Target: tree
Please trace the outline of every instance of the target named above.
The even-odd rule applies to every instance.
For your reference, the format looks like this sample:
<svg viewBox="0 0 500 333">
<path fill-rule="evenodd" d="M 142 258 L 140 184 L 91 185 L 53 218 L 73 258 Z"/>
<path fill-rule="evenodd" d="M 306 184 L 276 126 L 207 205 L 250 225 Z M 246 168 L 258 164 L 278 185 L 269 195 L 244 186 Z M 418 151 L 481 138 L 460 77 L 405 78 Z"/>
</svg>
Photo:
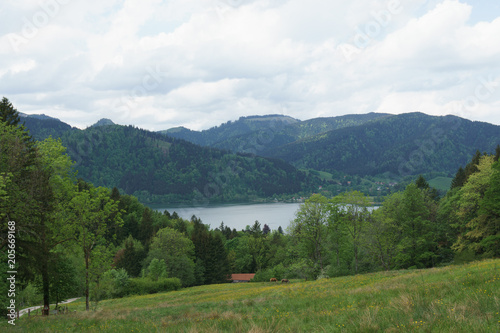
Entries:
<svg viewBox="0 0 500 333">
<path fill-rule="evenodd" d="M 332 203 L 344 212 L 341 214 L 340 221 L 346 229 L 352 243 L 354 258 L 354 271 L 357 275 L 359 267 L 359 254 L 361 243 L 362 235 L 365 229 L 369 213 L 367 208 L 370 204 L 367 197 L 362 193 L 358 191 L 354 191 L 341 194 L 332 199 Z"/>
<path fill-rule="evenodd" d="M 64 218 L 67 200 L 71 195 L 73 188 L 71 170 L 72 163 L 68 156 L 64 154 L 65 149 L 59 141 L 48 139 L 36 145 L 22 128 L 17 127 L 1 122 L 0 128 L 2 132 L 1 141 L 2 158 L 0 162 L 0 168 L 4 174 L 3 179 L 7 179 L 10 185 L 7 194 L 10 198 L 4 207 L 3 217 L 16 221 L 16 228 L 19 233 L 17 242 L 20 260 L 25 262 L 20 270 L 25 270 L 26 278 L 33 279 L 32 272 L 28 272 L 29 267 L 40 274 L 44 301 L 43 315 L 48 315 L 50 303 L 50 274 L 51 266 L 50 261 L 56 246 L 71 239 L 68 226 Z"/>
<path fill-rule="evenodd" d="M 192 241 L 176 230 L 168 227 L 166 227 L 159 230 L 152 240 L 148 256 L 145 261 L 146 266 L 154 259 L 164 260 L 167 267 L 167 273 L 169 277 L 176 277 L 180 279 L 183 286 L 189 286 L 195 284 L 194 271 L 194 246 Z"/>
<path fill-rule="evenodd" d="M 140 225 L 139 238 L 144 245 L 147 246 L 152 237 L 154 232 L 153 223 L 153 216 L 152 211 L 150 208 L 146 207 L 144 210 L 141 221 Z"/>
<path fill-rule="evenodd" d="M 427 197 L 424 191 L 418 188 L 416 184 L 412 183 L 404 191 L 401 203 L 400 225 L 401 231 L 401 239 L 398 245 L 398 253 L 395 258 L 396 266 L 402 268 L 408 268 L 414 266 L 421 268 L 432 266 L 434 254 L 432 250 L 434 240 L 432 226 L 430 219 L 431 217 L 429 203 L 425 201 Z"/>
<path fill-rule="evenodd" d="M 460 167 L 452 181 L 451 186 L 451 190 L 455 188 L 459 188 L 463 186 L 465 182 L 467 177 L 465 171 L 462 167 Z"/>
<path fill-rule="evenodd" d="M 484 257 L 496 257 L 500 256 L 500 163 L 498 160 L 492 166 L 493 172 L 490 178 L 490 184 L 484 195 L 483 199 L 479 205 L 478 218 L 469 225 L 473 229 L 469 232 L 469 236 L 479 242 L 479 247 Z"/>
<path fill-rule="evenodd" d="M 137 277 L 140 275 L 142 267 L 142 261 L 146 258 L 147 254 L 142 243 L 136 240 L 130 235 L 123 243 L 123 248 L 116 253 L 115 258 L 115 267 L 125 269 L 129 275 L 133 277 Z"/>
<path fill-rule="evenodd" d="M 104 237 L 99 237 L 99 243 L 95 245 L 92 249 L 89 260 L 88 271 L 88 278 L 90 282 L 90 292 L 92 296 L 94 310 L 97 309 L 98 303 L 103 297 L 105 293 L 104 289 L 101 282 L 103 277 L 105 273 L 111 269 L 112 257 L 111 251 L 107 248 L 106 243 Z"/>
<path fill-rule="evenodd" d="M 90 282 L 89 278 L 90 268 L 90 263 L 94 249 L 102 242 L 107 229 L 106 219 L 114 215 L 118 225 L 122 224 L 121 217 L 118 213 L 118 204 L 109 198 L 109 190 L 101 187 L 97 188 L 92 187 L 89 189 L 84 189 L 80 192 L 76 192 L 70 203 L 71 213 L 75 235 L 75 239 L 81 247 L 83 251 L 85 263 L 85 286 L 86 310 L 89 310 L 89 295 Z"/>
<path fill-rule="evenodd" d="M 430 187 L 428 183 L 425 178 L 421 175 L 419 175 L 419 176 L 415 182 L 416 186 L 420 189 L 425 190 L 429 189 Z"/>
<path fill-rule="evenodd" d="M 1 102 L 0 103 L 0 122 L 2 122 L 10 126 L 12 126 L 17 127 L 20 121 L 19 113 L 17 110 L 12 104 L 6 97 L 3 97 Z"/>
<path fill-rule="evenodd" d="M 367 226 L 364 239 L 364 246 L 374 262 L 378 261 L 382 268 L 387 271 L 394 268 L 395 264 L 395 258 L 398 251 L 397 247 L 402 237 L 402 231 L 401 227 L 402 217 L 401 219 L 402 210 L 400 206 L 403 199 L 403 192 L 397 192 L 387 197 L 381 208 L 372 212 L 372 217 L 371 222 Z"/>
<path fill-rule="evenodd" d="M 318 264 L 321 269 L 323 269 L 326 234 L 326 227 L 328 219 L 327 199 L 321 195 L 317 194 L 312 196 L 303 203 L 296 214 L 296 217 L 289 227 L 292 237 L 296 238 L 303 252 L 316 264 Z"/>
<path fill-rule="evenodd" d="M 471 175 L 459 192 L 459 199 L 457 215 L 460 219 L 461 223 L 459 226 L 459 237 L 452 247 L 453 250 L 460 253 L 467 249 L 479 254 L 483 252 L 481 242 L 490 232 L 483 228 L 488 224 L 489 216 L 492 216 L 494 221 L 495 207 L 494 201 L 498 199 L 496 196 L 496 177 L 498 176 L 493 177 L 496 169 L 493 170 L 494 156 L 482 156 L 477 166 L 477 172 Z M 491 180 L 495 186 L 489 192 Z M 488 190 L 489 193 L 484 204 L 483 202 Z"/>
<path fill-rule="evenodd" d="M 166 278 L 167 276 L 167 267 L 164 260 L 162 259 L 160 260 L 156 258 L 154 258 L 151 262 L 148 267 L 148 275 L 153 281 L 157 281 L 160 278 Z"/>
<path fill-rule="evenodd" d="M 207 227 L 203 224 L 201 220 L 193 216 L 191 220 L 194 226 L 191 238 L 194 245 L 194 248 L 196 260 L 196 284 L 205 284 L 221 283 L 227 281 L 227 275 L 230 274 L 230 266 L 227 252 L 224 245 L 221 232 L 217 230 L 210 232 Z M 222 223 L 220 228 L 225 230 L 225 229 Z"/>
<path fill-rule="evenodd" d="M 76 295 L 77 291 L 76 270 L 72 262 L 61 253 L 57 252 L 56 253 L 52 253 L 49 264 L 49 269 L 50 273 L 49 277 L 50 285 L 50 295 L 54 300 L 57 308 L 60 302 L 68 298 Z"/>
</svg>

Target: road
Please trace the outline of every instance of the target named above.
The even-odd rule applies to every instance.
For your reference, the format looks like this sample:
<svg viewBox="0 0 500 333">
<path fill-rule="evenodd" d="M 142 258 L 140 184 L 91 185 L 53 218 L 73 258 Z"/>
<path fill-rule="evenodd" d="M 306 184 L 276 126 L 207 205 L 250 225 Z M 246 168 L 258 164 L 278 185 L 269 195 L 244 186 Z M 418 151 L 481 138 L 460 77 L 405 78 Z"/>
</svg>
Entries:
<svg viewBox="0 0 500 333">
<path fill-rule="evenodd" d="M 34 306 L 32 307 L 20 310 L 19 313 L 19 317 L 21 317 L 23 315 L 28 313 L 28 311 L 33 311 L 38 309 L 42 307 L 40 306 Z M 60 302 L 59 305 L 63 304 L 67 304 L 72 302 L 80 298 L 73 298 L 65 301 Z M 53 304 L 50 306 L 54 305 L 55 307 L 55 304 Z"/>
</svg>

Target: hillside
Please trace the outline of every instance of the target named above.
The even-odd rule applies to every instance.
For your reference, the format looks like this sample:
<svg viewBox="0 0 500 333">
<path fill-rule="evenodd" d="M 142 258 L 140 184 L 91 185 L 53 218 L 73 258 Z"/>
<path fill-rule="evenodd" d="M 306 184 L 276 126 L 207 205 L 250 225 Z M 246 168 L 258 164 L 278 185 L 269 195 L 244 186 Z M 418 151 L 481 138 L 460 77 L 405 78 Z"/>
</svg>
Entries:
<svg viewBox="0 0 500 333">
<path fill-rule="evenodd" d="M 309 138 L 318 134 L 342 128 L 357 126 L 373 120 L 389 116 L 391 115 L 383 114 L 370 113 L 361 115 L 349 115 L 334 117 L 316 118 L 308 120 L 297 122 L 286 126 L 260 129 L 249 133 L 218 142 L 211 146 L 233 151 L 253 153 L 260 155 L 265 155 L 267 151 L 277 147 L 303 139 Z"/>
<path fill-rule="evenodd" d="M 43 115 L 32 115 L 20 114 L 21 118 L 21 122 L 24 122 L 25 126 L 30 130 L 30 134 L 37 140 L 42 140 L 50 136 L 56 138 L 62 136 L 65 132 L 73 130 L 71 126 L 63 122 L 58 119 L 50 117 Z"/>
<path fill-rule="evenodd" d="M 160 133 L 183 139 L 198 144 L 232 151 L 256 154 L 260 154 L 267 150 L 280 146 L 321 133 L 341 128 L 360 125 L 373 120 L 389 116 L 391 116 L 387 114 L 368 113 L 370 114 L 352 115 L 333 117 L 315 118 L 310 120 L 300 121 L 292 118 L 280 116 L 265 116 L 243 117 L 234 122 L 228 122 L 219 126 L 201 132 L 193 131 L 183 128 L 174 128 Z"/>
<path fill-rule="evenodd" d="M 174 128 L 158 132 L 176 138 L 182 139 L 202 146 L 212 146 L 218 142 L 227 140 L 239 136 L 261 130 L 280 128 L 299 122 L 298 120 L 287 116 L 277 115 L 269 115 L 265 116 L 255 116 L 241 117 L 235 121 L 230 121 L 203 131 L 194 131 L 181 127 Z"/>
<path fill-rule="evenodd" d="M 438 117 L 426 115 L 422 113 L 408 113 L 379 119 L 360 125 L 327 132 L 272 149 L 263 151 L 262 155 L 282 159 L 291 163 L 298 168 L 306 168 L 330 172 L 339 171 L 354 175 L 377 175 L 386 173 L 393 177 L 422 174 L 432 172 L 442 172 L 453 175 L 460 166 L 465 165 L 476 150 L 492 153 L 500 142 L 500 126 L 479 122 L 474 122 L 453 116 Z"/>
<path fill-rule="evenodd" d="M 285 162 L 261 157 L 238 155 L 216 149 L 201 147 L 185 141 L 171 138 L 155 133 L 128 126 L 109 125 L 105 126 L 90 127 L 84 130 L 75 130 L 64 133 L 61 138 L 70 155 L 75 162 L 78 176 L 96 185 L 110 187 L 118 187 L 126 193 L 136 195 L 142 202 L 156 202 L 160 203 L 198 200 L 201 205 L 208 200 L 212 202 L 223 201 L 240 201 L 286 194 L 294 194 L 311 187 L 313 177 L 309 177 Z"/>
<path fill-rule="evenodd" d="M 288 284 L 261 283 L 225 284 L 194 287 L 172 292 L 110 300 L 100 302 L 97 311 L 85 312 L 82 301 L 69 304 L 71 314 L 43 318 L 39 316 L 23 317 L 16 322 L 16 327 L 7 327 L 9 332 L 87 331 L 118 332 L 126 331 L 151 332 L 165 331 L 172 332 L 397 332 L 403 331 L 422 332 L 497 332 L 500 328 L 499 301 L 500 279 L 500 260 L 496 259 L 456 266 L 423 270 L 404 270 L 343 277 L 309 282 L 292 282 Z"/>
</svg>

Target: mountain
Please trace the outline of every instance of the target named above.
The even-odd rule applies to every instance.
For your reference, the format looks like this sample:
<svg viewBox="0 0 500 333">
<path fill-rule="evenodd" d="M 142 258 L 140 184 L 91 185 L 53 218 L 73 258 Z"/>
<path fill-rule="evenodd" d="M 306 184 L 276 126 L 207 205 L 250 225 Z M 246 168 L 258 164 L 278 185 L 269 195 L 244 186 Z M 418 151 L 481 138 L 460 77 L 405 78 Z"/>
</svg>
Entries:
<svg viewBox="0 0 500 333">
<path fill-rule="evenodd" d="M 194 131 L 181 127 L 174 128 L 164 131 L 160 131 L 160 133 L 176 138 L 182 139 L 203 146 L 212 146 L 221 141 L 229 140 L 229 139 L 260 130 L 280 128 L 299 122 L 299 120 L 287 116 L 279 115 L 268 115 L 264 116 L 255 116 L 241 117 L 236 121 L 229 121 L 225 123 L 203 131 Z"/>
<path fill-rule="evenodd" d="M 281 160 L 233 153 L 196 145 L 183 140 L 172 138 L 156 133 L 129 126 L 111 125 L 107 126 L 93 126 L 83 130 L 68 131 L 62 135 L 62 142 L 68 149 L 68 153 L 75 162 L 79 177 L 96 185 L 110 187 L 117 187 L 128 194 L 135 194 L 143 203 L 190 202 L 196 201 L 200 204 L 207 202 L 217 202 L 242 201 L 279 195 L 291 195 L 317 186 L 317 179 L 297 170 L 289 164 Z"/>
<path fill-rule="evenodd" d="M 378 119 L 356 126 L 338 129 L 300 140 L 278 147 L 264 151 L 263 155 L 283 159 L 298 168 L 307 168 L 329 172 L 338 171 L 353 175 L 377 175 L 386 173 L 392 177 L 396 177 L 434 172 L 445 172 L 451 175 L 455 173 L 459 167 L 465 165 L 477 150 L 492 153 L 500 142 L 500 126 L 479 122 L 474 122 L 454 116 L 435 117 L 420 113 L 408 113 Z"/>
<path fill-rule="evenodd" d="M 107 126 L 111 125 L 115 125 L 115 124 L 112 120 L 105 118 L 103 118 L 101 119 L 93 125 L 91 127 Z"/>
<path fill-rule="evenodd" d="M 37 140 L 42 140 L 50 136 L 57 138 L 62 136 L 65 132 L 73 130 L 74 128 L 68 124 L 65 123 L 56 118 L 51 117 L 44 115 L 28 115 L 20 112 L 21 122 L 24 122 L 25 127 L 29 129 L 31 135 Z"/>
<path fill-rule="evenodd" d="M 357 126 L 373 120 L 391 116 L 390 114 L 372 113 L 367 114 L 355 115 L 349 115 L 334 117 L 317 118 L 286 124 L 278 124 L 265 128 L 259 128 L 251 132 L 222 140 L 211 145 L 213 147 L 235 151 L 265 155 L 267 151 L 277 147 L 322 133 L 341 128 Z"/>
</svg>

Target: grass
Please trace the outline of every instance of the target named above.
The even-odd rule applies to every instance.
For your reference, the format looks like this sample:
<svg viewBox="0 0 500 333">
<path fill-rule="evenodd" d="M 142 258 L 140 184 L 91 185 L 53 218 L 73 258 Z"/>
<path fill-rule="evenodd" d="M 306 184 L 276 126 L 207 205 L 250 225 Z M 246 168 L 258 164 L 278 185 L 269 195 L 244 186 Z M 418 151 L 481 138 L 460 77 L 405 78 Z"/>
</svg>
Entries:
<svg viewBox="0 0 500 333">
<path fill-rule="evenodd" d="M 447 191 L 450 189 L 451 183 L 453 179 L 448 177 L 437 177 L 428 181 L 429 185 L 434 188 L 439 189 L 437 190 Z"/>
<path fill-rule="evenodd" d="M 257 283 L 213 285 L 189 288 L 174 292 L 109 300 L 100 303 L 97 311 L 85 312 L 83 300 L 70 304 L 71 314 L 44 318 L 39 316 L 23 317 L 16 322 L 16 327 L 0 327 L 2 331 L 19 332 L 255 332 L 478 332 L 500 332 L 500 259 L 470 263 L 465 265 L 421 270 L 392 271 L 307 282 L 292 281 L 288 284 Z"/>
</svg>

